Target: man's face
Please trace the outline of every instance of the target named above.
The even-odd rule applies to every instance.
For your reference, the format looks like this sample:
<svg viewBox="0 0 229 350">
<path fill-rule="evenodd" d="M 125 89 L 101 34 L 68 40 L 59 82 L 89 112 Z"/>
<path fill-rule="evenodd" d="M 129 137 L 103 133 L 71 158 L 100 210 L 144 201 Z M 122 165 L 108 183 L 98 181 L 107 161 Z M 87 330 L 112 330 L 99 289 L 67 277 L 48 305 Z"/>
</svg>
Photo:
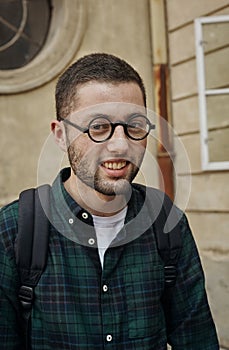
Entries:
<svg viewBox="0 0 229 350">
<path fill-rule="evenodd" d="M 68 145 L 68 154 L 70 163 L 73 171 L 76 177 L 76 183 L 80 179 L 86 185 L 104 195 L 109 196 L 116 194 L 123 194 L 128 191 L 129 185 L 135 177 L 142 162 L 147 142 L 146 139 L 140 141 L 130 140 L 124 132 L 123 126 L 117 126 L 112 137 L 106 141 L 101 143 L 97 143 L 91 140 L 87 134 L 81 132 L 67 124 Z M 72 122 L 82 127 L 86 128 L 90 122 L 94 117 L 102 114 L 108 116 L 113 123 L 118 122 L 125 122 L 129 117 L 135 113 L 145 113 L 144 101 L 141 90 L 137 84 L 133 83 L 110 84 L 97 82 L 91 82 L 85 84 L 78 88 L 77 97 L 77 108 L 68 119 Z"/>
</svg>

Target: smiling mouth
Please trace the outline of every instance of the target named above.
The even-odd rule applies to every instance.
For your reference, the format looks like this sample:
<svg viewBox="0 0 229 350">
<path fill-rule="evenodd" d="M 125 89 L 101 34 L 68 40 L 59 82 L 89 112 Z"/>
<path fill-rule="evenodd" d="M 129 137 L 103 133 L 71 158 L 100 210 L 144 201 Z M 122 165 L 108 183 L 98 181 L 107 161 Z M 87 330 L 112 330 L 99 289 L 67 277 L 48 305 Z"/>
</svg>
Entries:
<svg viewBox="0 0 229 350">
<path fill-rule="evenodd" d="M 111 162 L 106 162 L 102 163 L 102 166 L 106 168 L 106 169 L 115 170 L 119 170 L 123 168 L 127 165 L 128 162 L 126 161 L 117 161 L 119 162 L 111 161 L 113 162 L 109 161 Z"/>
</svg>

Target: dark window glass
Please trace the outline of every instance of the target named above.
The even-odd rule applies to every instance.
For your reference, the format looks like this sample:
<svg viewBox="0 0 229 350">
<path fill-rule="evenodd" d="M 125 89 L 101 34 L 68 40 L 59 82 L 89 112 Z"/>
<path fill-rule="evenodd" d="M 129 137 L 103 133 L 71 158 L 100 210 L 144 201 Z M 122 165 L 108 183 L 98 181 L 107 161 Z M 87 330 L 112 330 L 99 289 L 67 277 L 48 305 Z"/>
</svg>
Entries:
<svg viewBox="0 0 229 350">
<path fill-rule="evenodd" d="M 6 70 L 19 68 L 27 64 L 37 55 L 44 45 L 49 30 L 51 15 L 51 4 L 49 0 L 0 0 L 0 70 Z"/>
</svg>

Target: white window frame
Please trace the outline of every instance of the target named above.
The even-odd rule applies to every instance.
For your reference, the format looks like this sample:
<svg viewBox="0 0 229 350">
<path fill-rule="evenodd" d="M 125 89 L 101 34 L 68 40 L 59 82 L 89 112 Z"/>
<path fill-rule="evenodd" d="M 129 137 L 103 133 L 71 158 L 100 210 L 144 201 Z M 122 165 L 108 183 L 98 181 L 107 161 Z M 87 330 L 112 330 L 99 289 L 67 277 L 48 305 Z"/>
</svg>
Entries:
<svg viewBox="0 0 229 350">
<path fill-rule="evenodd" d="M 214 95 L 229 94 L 229 88 L 215 89 L 206 89 L 205 81 L 205 72 L 203 31 L 203 24 L 229 22 L 229 14 L 224 16 L 215 16 L 203 17 L 195 19 L 195 35 L 196 53 L 197 75 L 198 86 L 199 102 L 200 126 L 201 153 L 201 158 L 202 170 L 229 170 L 229 161 L 210 162 L 209 158 L 208 141 L 207 113 L 206 98 L 207 96 Z"/>
</svg>

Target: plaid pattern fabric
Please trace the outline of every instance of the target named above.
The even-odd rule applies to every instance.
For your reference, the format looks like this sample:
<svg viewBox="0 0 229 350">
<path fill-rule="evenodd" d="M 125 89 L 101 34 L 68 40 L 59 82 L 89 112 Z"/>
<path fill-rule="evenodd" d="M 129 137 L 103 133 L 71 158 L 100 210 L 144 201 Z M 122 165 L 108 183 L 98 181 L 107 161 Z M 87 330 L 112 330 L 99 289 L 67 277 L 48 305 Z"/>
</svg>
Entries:
<svg viewBox="0 0 229 350">
<path fill-rule="evenodd" d="M 125 229 L 121 231 L 113 245 L 106 251 L 103 271 L 101 268 L 96 243 L 96 237 L 91 216 L 76 204 L 63 188 L 62 181 L 69 175 L 66 169 L 55 181 L 52 188 L 52 222 L 49 245 L 48 265 L 35 290 L 35 299 L 32 315 L 31 343 L 33 350 L 63 349 L 96 350 L 165 350 L 168 341 L 174 350 L 215 350 L 219 349 L 215 328 L 209 308 L 204 286 L 204 277 L 196 247 L 184 214 L 180 222 L 183 246 L 179 261 L 177 282 L 172 294 L 172 305 L 168 338 L 166 334 L 164 314 L 160 299 L 164 288 L 163 264 L 158 254 L 152 226 L 146 225 L 147 219 L 146 214 L 142 209 L 143 199 L 135 189 L 128 207 Z M 22 349 L 17 318 L 18 305 L 17 296 L 19 281 L 14 254 L 14 243 L 17 232 L 17 220 L 18 202 L 16 201 L 1 210 L 0 217 L 0 347 L 5 350 Z M 143 212 L 135 223 L 133 219 Z M 135 235 L 135 231 L 144 230 L 145 231 Z M 128 222 L 135 224 L 128 226 Z"/>
</svg>

